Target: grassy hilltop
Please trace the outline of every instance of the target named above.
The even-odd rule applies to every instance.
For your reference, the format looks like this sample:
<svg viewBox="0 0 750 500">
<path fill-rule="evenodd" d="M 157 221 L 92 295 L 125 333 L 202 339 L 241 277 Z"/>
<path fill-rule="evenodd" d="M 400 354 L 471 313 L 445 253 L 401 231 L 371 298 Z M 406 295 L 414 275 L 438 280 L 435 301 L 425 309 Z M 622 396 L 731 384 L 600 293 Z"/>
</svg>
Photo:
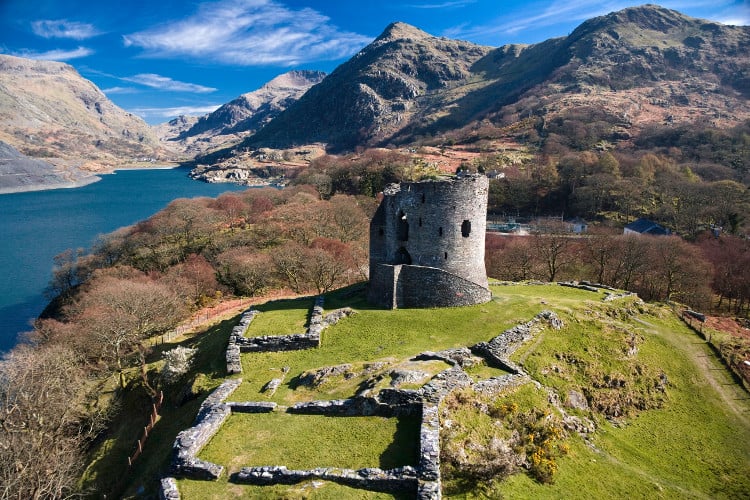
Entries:
<svg viewBox="0 0 750 500">
<path fill-rule="evenodd" d="M 443 495 L 450 498 L 638 498 L 737 498 L 750 489 L 750 406 L 747 395 L 734 381 L 702 339 L 685 327 L 667 306 L 647 305 L 633 296 L 604 303 L 604 294 L 555 285 L 492 285 L 493 301 L 480 306 L 426 310 L 379 310 L 366 304 L 362 289 L 345 289 L 326 295 L 326 310 L 351 305 L 358 313 L 324 332 L 320 349 L 305 351 L 242 354 L 243 382 L 230 399 L 234 401 L 273 401 L 286 406 L 302 401 L 350 397 L 365 387 L 377 389 L 388 386 L 394 371 L 423 372 L 424 379 L 407 383 L 403 388 L 415 388 L 449 365 L 439 361 L 411 362 L 419 352 L 471 345 L 491 338 L 547 308 L 556 312 L 566 325 L 560 330 L 545 328 L 511 357 L 535 380 L 490 396 L 466 388 L 447 397 L 441 407 Z M 265 415 L 232 415 L 199 457 L 225 466 L 229 475 L 247 465 L 278 465 L 303 469 L 325 466 L 386 468 L 417 464 L 419 419 L 370 417 L 320 417 L 276 412 Z M 139 459 L 127 473 L 127 457 L 139 435 L 141 413 L 132 414 L 113 437 L 101 445 L 84 481 L 104 494 L 114 473 L 122 479 L 115 492 L 136 495 L 155 491 L 157 478 L 168 470 L 172 442 L 179 431 L 190 426 L 201 400 L 225 378 L 224 350 L 235 317 L 181 342 L 199 349 L 193 370 L 184 380 L 199 397 L 191 400 L 179 384 L 167 390 L 160 418 Z M 182 498 L 390 498 L 394 496 L 321 482 L 265 487 L 231 484 L 225 475 L 217 481 L 178 480 Z M 248 335 L 294 333 L 303 330 L 312 302 L 309 298 L 270 302 L 258 307 L 262 312 L 249 328 Z M 562 426 L 560 411 L 549 402 L 550 391 L 557 394 L 566 413 L 596 423 L 596 430 L 584 437 Z M 477 365 L 468 371 L 475 381 L 503 374 L 502 370 Z M 349 364 L 313 385 L 308 376 L 320 368 Z M 279 389 L 272 395 L 261 391 L 269 380 L 280 377 L 285 366 L 289 368 Z M 576 393 L 585 395 L 586 404 L 572 409 L 569 399 Z M 504 460 L 498 442 L 511 443 Z M 476 464 L 498 465 L 484 470 Z"/>
</svg>

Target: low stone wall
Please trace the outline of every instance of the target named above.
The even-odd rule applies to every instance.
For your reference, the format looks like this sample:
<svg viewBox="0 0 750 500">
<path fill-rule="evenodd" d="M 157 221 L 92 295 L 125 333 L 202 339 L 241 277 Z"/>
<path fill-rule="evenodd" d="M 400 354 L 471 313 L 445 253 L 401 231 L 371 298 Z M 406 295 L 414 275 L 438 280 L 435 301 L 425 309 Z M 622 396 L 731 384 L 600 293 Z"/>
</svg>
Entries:
<svg viewBox="0 0 750 500">
<path fill-rule="evenodd" d="M 180 500 L 180 495 L 177 486 L 175 478 L 171 477 L 161 478 L 160 484 L 159 497 L 160 500 Z"/>
<path fill-rule="evenodd" d="M 409 391 L 405 395 L 401 395 L 399 390 L 393 389 L 383 390 L 377 397 L 356 396 L 348 399 L 314 401 L 298 403 L 288 408 L 287 412 L 297 414 L 340 416 L 371 416 L 395 417 L 419 414 L 421 408 L 422 398 L 418 391 Z M 385 395 L 381 396 L 384 391 Z"/>
<path fill-rule="evenodd" d="M 420 434 L 419 485 L 417 499 L 422 500 L 432 500 L 441 498 L 440 465 L 440 433 L 439 408 L 437 404 L 423 404 L 422 409 L 422 418 Z"/>
<path fill-rule="evenodd" d="M 488 342 L 481 342 L 471 347 L 471 351 L 485 358 L 492 364 L 510 372 L 516 374 L 520 374 L 524 371 L 507 358 L 514 351 L 523 343 L 530 339 L 538 330 L 540 321 L 545 321 L 554 329 L 562 329 L 563 323 L 555 313 L 549 310 L 545 310 L 536 315 L 531 321 L 517 325 L 505 331 Z"/>
<path fill-rule="evenodd" d="M 219 478 L 225 467 L 196 458 L 198 454 L 223 424 L 226 419 L 231 413 L 231 407 L 223 402 L 241 383 L 242 379 L 230 379 L 221 384 L 202 404 L 195 419 L 193 427 L 182 431 L 178 434 L 173 445 L 173 456 L 171 466 L 171 471 L 174 476 L 213 480 Z"/>
<path fill-rule="evenodd" d="M 244 467 L 237 473 L 232 476 L 231 481 L 235 483 L 261 485 L 284 484 L 294 484 L 304 481 L 316 479 L 329 481 L 356 488 L 385 492 L 416 492 L 417 488 L 418 475 L 416 469 L 410 466 L 386 470 L 375 468 L 366 468 L 357 470 L 327 467 L 308 470 L 290 470 L 283 466 L 265 466 L 263 467 Z"/>
<path fill-rule="evenodd" d="M 376 396 L 361 396 L 340 400 L 302 402 L 286 409 L 288 413 L 339 416 L 379 416 L 392 417 L 421 414 L 419 463 L 417 468 L 409 466 L 388 470 L 369 468 L 356 470 L 336 468 L 319 468 L 308 470 L 290 470 L 282 466 L 244 467 L 230 478 L 231 482 L 263 485 L 274 484 L 293 484 L 312 479 L 326 480 L 357 488 L 388 492 L 415 492 L 418 500 L 439 500 L 441 496 L 440 467 L 440 430 L 439 403 L 452 391 L 469 385 L 480 391 L 496 391 L 528 381 L 528 377 L 507 359 L 509 355 L 539 331 L 539 322 L 546 321 L 552 328 L 559 329 L 564 325 L 554 312 L 542 311 L 530 321 L 507 330 L 488 342 L 483 342 L 469 348 L 450 349 L 438 352 L 425 352 L 413 358 L 417 360 L 438 359 L 450 364 L 450 368 L 436 375 L 419 390 L 382 389 Z M 176 476 L 200 479 L 217 479 L 222 473 L 224 467 L 197 459 L 197 455 L 232 412 L 257 413 L 275 411 L 277 404 L 268 402 L 223 402 L 240 383 L 242 379 L 232 379 L 225 382 L 210 395 L 201 406 L 193 427 L 180 433 L 175 441 L 172 471 Z M 483 357 L 490 363 L 497 362 L 512 369 L 514 373 L 475 383 L 463 368 L 477 362 L 472 353 Z M 341 309 L 323 317 L 322 296 L 316 303 L 311 314 L 308 332 L 318 336 L 325 327 L 352 313 L 351 309 Z M 232 335 L 235 343 L 267 337 L 244 338 L 244 333 L 257 312 L 246 311 Z M 170 500 L 176 500 L 179 496 L 173 478 L 163 480 L 161 496 Z"/>
<path fill-rule="evenodd" d="M 272 402 L 228 402 L 227 404 L 233 413 L 269 413 L 274 411 L 278 405 Z"/>
<path fill-rule="evenodd" d="M 251 309 L 243 313 L 239 323 L 232 330 L 226 352 L 227 372 L 233 374 L 242 372 L 240 352 L 272 352 L 310 349 L 319 347 L 322 331 L 326 328 L 335 324 L 340 320 L 354 313 L 354 310 L 348 307 L 335 310 L 325 316 L 323 312 L 324 296 L 317 296 L 310 316 L 306 333 L 287 335 L 266 335 L 251 337 L 245 336 L 255 316 L 261 312 Z"/>
<path fill-rule="evenodd" d="M 249 309 L 242 313 L 239 323 L 233 328 L 229 338 L 229 342 L 226 353 L 227 371 L 230 374 L 235 374 L 242 373 L 241 359 L 240 355 L 241 349 L 241 345 L 245 339 L 244 336 L 252 321 L 259 311 L 253 309 Z"/>
</svg>

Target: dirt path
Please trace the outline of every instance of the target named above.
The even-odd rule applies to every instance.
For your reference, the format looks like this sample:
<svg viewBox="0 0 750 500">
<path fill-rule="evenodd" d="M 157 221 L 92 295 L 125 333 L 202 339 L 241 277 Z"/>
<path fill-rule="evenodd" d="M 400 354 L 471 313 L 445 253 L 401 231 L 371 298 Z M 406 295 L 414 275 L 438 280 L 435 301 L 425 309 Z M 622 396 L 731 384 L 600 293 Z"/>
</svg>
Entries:
<svg viewBox="0 0 750 500">
<path fill-rule="evenodd" d="M 697 335 L 687 341 L 682 340 L 670 335 L 662 335 L 656 326 L 642 319 L 633 318 L 639 323 L 647 327 L 649 332 L 665 339 L 676 349 L 687 355 L 699 369 L 707 381 L 716 392 L 738 420 L 750 428 L 750 400 L 746 391 L 732 380 L 728 373 L 728 370 L 714 353 L 705 341 L 701 340 Z"/>
</svg>

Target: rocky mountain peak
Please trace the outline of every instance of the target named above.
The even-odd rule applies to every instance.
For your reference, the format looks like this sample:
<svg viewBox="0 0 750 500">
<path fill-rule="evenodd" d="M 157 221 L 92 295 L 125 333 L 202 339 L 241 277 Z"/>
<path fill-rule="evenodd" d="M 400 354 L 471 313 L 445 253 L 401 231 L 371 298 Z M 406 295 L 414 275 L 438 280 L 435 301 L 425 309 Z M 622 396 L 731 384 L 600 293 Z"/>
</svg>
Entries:
<svg viewBox="0 0 750 500">
<path fill-rule="evenodd" d="M 311 70 L 294 70 L 280 75 L 274 78 L 262 86 L 262 89 L 272 90 L 289 89 L 306 89 L 315 84 L 319 83 L 326 76 L 326 72 Z"/>
<path fill-rule="evenodd" d="M 386 27 L 382 34 L 377 37 L 374 42 L 391 41 L 401 39 L 408 39 L 415 40 L 429 38 L 433 38 L 431 35 L 409 24 L 401 22 L 393 22 Z"/>
</svg>

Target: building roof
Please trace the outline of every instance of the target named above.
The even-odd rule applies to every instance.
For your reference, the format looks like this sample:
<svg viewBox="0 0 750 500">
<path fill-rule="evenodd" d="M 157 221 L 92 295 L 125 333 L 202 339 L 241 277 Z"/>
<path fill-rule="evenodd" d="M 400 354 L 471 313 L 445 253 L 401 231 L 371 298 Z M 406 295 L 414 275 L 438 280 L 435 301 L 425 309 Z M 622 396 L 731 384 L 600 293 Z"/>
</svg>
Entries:
<svg viewBox="0 0 750 500">
<path fill-rule="evenodd" d="M 645 218 L 640 218 L 625 226 L 625 230 L 639 233 L 639 234 L 662 235 L 669 235 L 670 231 L 657 223 Z"/>
</svg>

